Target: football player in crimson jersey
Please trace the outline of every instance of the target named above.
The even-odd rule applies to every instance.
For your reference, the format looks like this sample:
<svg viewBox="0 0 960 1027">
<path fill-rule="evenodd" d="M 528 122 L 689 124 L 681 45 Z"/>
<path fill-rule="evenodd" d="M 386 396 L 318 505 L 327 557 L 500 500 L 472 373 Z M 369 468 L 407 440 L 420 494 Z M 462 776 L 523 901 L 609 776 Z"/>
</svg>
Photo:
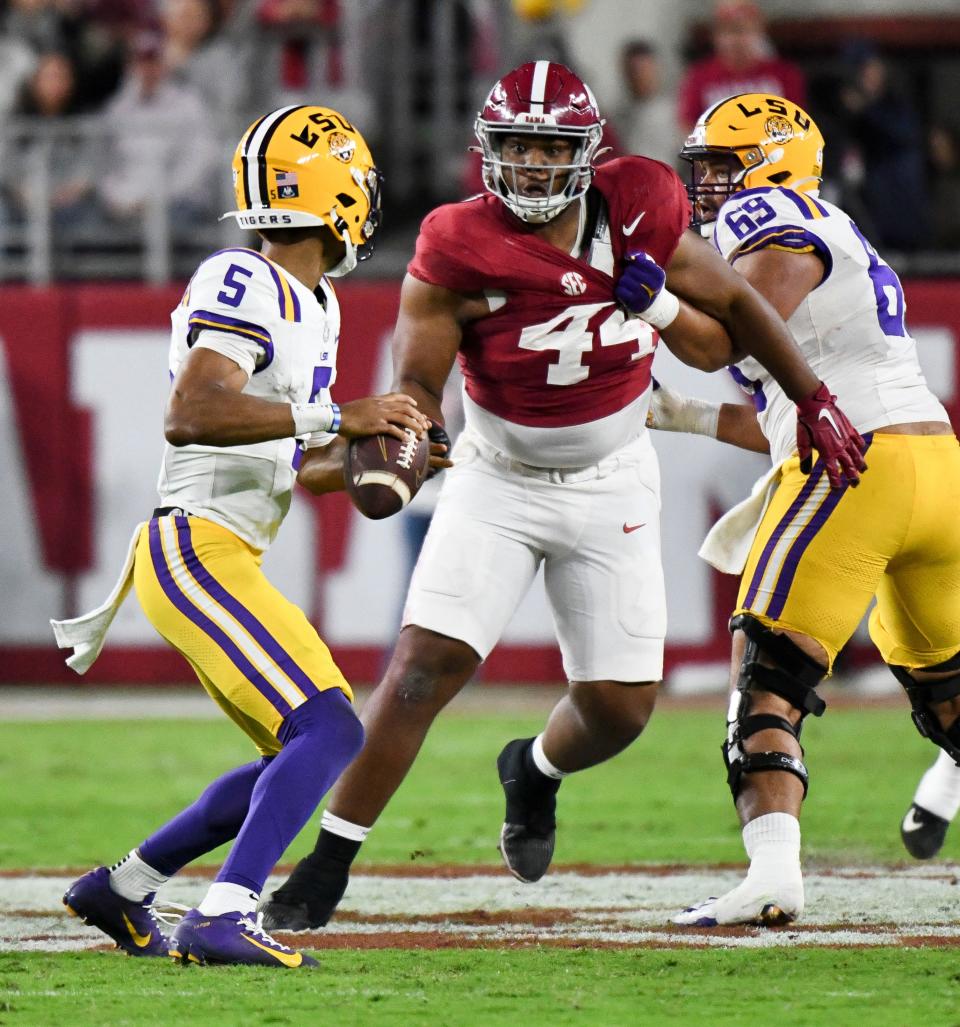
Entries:
<svg viewBox="0 0 960 1027">
<path fill-rule="evenodd" d="M 908 693 L 917 727 L 944 751 L 926 776 L 901 829 L 908 849 L 920 858 L 934 855 L 960 802 L 960 583 L 960 449 L 943 406 L 928 388 L 904 320 L 904 297 L 899 280 L 845 213 L 818 197 L 824 140 L 807 113 L 782 96 L 742 94 L 715 104 L 702 115 L 680 154 L 692 163 L 691 192 L 697 221 L 708 224 L 716 249 L 783 315 L 812 367 L 826 369 L 849 417 L 867 442 L 870 470 L 859 489 L 830 489 L 819 466 L 804 476 L 794 449 L 795 408 L 766 370 L 750 356 L 729 369 L 754 403 L 712 405 L 658 388 L 652 403 L 652 426 L 709 435 L 749 449 L 770 451 L 775 467 L 750 499 L 713 529 L 701 553 L 719 569 L 743 574 L 734 616 L 731 697 L 724 757 L 750 863 L 745 881 L 727 893 L 681 912 L 674 922 L 691 926 L 788 923 L 803 910 L 799 815 L 809 780 L 799 739 L 804 716 L 823 714 L 825 705 L 815 690 L 872 603 L 870 634 L 881 655 Z"/>
<path fill-rule="evenodd" d="M 526 882 L 544 875 L 553 856 L 556 794 L 562 777 L 613 757 L 640 735 L 652 711 L 662 670 L 666 615 L 660 555 L 658 466 L 645 426 L 657 332 L 685 361 L 711 371 L 747 353 L 759 359 L 796 403 L 804 454 L 813 443 L 826 457 L 833 480 L 859 478 L 860 440 L 800 354 L 780 317 L 689 226 L 689 206 L 683 185 L 666 164 L 631 156 L 594 167 L 603 125 L 590 89 L 559 63 L 525 63 L 496 83 L 476 121 L 487 193 L 436 210 L 425 219 L 403 288 L 394 341 L 395 381 L 434 422 L 441 421 L 440 396 L 453 362 L 459 358 L 465 379 L 465 427 L 410 586 L 399 639 L 383 680 L 365 706 L 366 749 L 339 782 L 324 817 L 318 845 L 265 906 L 265 923 L 277 929 L 324 925 L 344 892 L 351 860 L 415 758 L 435 715 L 461 690 L 496 643 L 541 566 L 570 686 L 540 736 L 508 742 L 497 761 L 507 801 L 499 848 L 509 871 Z"/>
</svg>

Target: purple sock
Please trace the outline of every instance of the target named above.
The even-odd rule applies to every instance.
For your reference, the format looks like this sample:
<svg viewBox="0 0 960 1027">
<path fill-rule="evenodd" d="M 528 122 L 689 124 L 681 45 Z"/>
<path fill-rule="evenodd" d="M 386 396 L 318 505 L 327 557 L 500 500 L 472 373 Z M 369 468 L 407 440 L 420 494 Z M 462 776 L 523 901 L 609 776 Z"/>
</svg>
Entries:
<svg viewBox="0 0 960 1027">
<path fill-rule="evenodd" d="M 141 858 L 154 869 L 167 876 L 172 876 L 193 860 L 222 844 L 236 837 L 247 815 L 255 785 L 274 757 L 268 757 L 234 769 L 212 782 L 195 802 L 150 836 L 139 847 Z"/>
<path fill-rule="evenodd" d="M 316 809 L 325 793 L 361 749 L 363 742 L 363 728 L 349 701 L 339 689 L 330 689 L 314 696 L 287 716 L 279 733 L 283 748 L 262 774 L 254 787 L 247 816 L 227 859 L 216 880 L 240 885 L 259 894 L 271 870 Z"/>
</svg>

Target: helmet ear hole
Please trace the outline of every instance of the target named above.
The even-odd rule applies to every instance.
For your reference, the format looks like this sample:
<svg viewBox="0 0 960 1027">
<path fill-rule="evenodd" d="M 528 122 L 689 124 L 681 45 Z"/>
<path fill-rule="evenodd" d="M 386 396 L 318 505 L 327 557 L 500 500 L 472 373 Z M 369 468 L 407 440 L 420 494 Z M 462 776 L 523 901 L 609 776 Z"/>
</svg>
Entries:
<svg viewBox="0 0 960 1027">
<path fill-rule="evenodd" d="M 775 185 L 779 185 L 791 178 L 791 172 L 784 170 L 768 176 L 768 181 Z"/>
</svg>

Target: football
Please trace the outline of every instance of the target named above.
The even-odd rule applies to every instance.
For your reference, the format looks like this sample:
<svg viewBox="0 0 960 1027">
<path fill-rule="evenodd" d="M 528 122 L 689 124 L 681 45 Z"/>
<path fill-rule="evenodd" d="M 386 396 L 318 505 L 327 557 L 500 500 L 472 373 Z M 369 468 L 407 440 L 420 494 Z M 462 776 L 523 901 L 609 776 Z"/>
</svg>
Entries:
<svg viewBox="0 0 960 1027">
<path fill-rule="evenodd" d="M 406 429 L 406 437 L 403 441 L 386 434 L 352 439 L 347 447 L 344 469 L 346 489 L 355 507 L 365 516 L 372 519 L 382 519 L 397 513 L 410 502 L 426 479 L 430 448 L 429 439 L 426 435 L 420 440 L 411 429 Z"/>
</svg>

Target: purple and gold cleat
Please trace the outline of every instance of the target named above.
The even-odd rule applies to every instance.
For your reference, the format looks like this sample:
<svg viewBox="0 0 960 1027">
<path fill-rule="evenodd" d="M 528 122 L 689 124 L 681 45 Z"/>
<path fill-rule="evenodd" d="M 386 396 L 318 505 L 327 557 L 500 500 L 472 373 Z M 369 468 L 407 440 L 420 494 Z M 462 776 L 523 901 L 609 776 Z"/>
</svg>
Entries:
<svg viewBox="0 0 960 1027">
<path fill-rule="evenodd" d="M 169 956 L 185 965 L 189 963 L 218 965 L 260 965 L 293 968 L 318 966 L 317 960 L 278 942 L 261 928 L 261 917 L 234 912 L 216 916 L 208 916 L 193 908 L 185 915 L 176 928 L 170 943 Z"/>
<path fill-rule="evenodd" d="M 62 898 L 69 913 L 110 936 L 120 949 L 135 957 L 160 957 L 167 956 L 170 944 L 152 910 L 153 894 L 148 895 L 141 901 L 128 900 L 116 893 L 111 886 L 108 867 L 102 866 L 83 876 L 73 883 Z"/>
</svg>

